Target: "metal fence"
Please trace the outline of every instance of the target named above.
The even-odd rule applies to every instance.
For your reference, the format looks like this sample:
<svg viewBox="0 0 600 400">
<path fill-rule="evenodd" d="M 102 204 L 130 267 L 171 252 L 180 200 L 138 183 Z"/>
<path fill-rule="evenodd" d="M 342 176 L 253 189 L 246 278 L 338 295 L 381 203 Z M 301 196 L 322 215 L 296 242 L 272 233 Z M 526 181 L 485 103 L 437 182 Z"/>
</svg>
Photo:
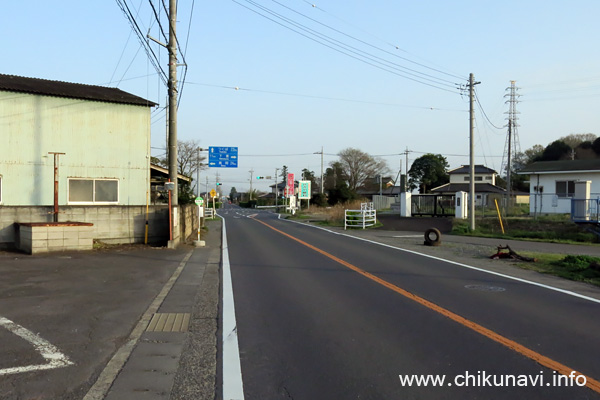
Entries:
<svg viewBox="0 0 600 400">
<path fill-rule="evenodd" d="M 582 223 L 590 222 L 600 222 L 599 216 L 600 210 L 600 199 L 571 199 L 571 220 L 575 222 L 584 222 Z"/>
<path fill-rule="evenodd" d="M 348 228 L 360 228 L 364 229 L 368 227 L 372 226 L 376 224 L 376 211 L 372 203 L 361 203 L 361 210 L 345 210 L 344 227 L 345 231 Z"/>
<path fill-rule="evenodd" d="M 434 195 L 428 194 L 426 195 L 411 195 L 411 208 L 413 216 L 455 216 L 455 195 Z"/>
</svg>

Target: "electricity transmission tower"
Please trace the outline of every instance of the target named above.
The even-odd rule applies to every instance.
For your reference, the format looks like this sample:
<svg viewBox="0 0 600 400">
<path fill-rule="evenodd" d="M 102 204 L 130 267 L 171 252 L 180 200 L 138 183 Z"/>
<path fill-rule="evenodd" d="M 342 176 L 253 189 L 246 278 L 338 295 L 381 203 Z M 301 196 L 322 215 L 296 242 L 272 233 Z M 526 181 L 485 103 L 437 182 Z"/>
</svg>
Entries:
<svg viewBox="0 0 600 400">
<path fill-rule="evenodd" d="M 508 203 L 511 199 L 512 183 L 511 177 L 515 156 L 520 150 L 517 128 L 518 126 L 517 122 L 519 113 L 516 109 L 516 105 L 520 96 L 517 92 L 519 89 L 516 85 L 516 81 L 511 81 L 511 86 L 505 90 L 509 92 L 503 97 L 508 97 L 507 103 L 509 104 L 508 119 L 507 117 L 508 123 L 506 126 L 508 130 L 504 153 L 507 155 L 506 162 L 503 159 L 501 170 L 505 170 L 507 175 L 507 187 Z"/>
</svg>

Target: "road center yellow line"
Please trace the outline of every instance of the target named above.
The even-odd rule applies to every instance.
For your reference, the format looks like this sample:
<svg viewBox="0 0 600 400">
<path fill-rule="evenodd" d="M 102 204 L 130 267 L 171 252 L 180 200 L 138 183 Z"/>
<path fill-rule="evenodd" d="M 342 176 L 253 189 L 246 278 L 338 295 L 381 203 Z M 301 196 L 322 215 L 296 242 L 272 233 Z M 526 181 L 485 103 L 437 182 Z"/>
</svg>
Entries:
<svg viewBox="0 0 600 400">
<path fill-rule="evenodd" d="M 313 250 L 338 263 L 374 281 L 391 290 L 426 307 L 443 315 L 460 324 L 537 362 L 543 366 L 556 371 L 564 375 L 569 376 L 574 369 L 568 367 L 497 333 L 431 302 L 399 287 L 353 265 L 331 254 L 278 229 L 258 219 L 254 220 L 279 233 Z M 594 379 L 576 371 L 576 376 L 583 375 L 586 379 L 586 386 L 596 392 L 600 394 L 600 381 Z"/>
</svg>

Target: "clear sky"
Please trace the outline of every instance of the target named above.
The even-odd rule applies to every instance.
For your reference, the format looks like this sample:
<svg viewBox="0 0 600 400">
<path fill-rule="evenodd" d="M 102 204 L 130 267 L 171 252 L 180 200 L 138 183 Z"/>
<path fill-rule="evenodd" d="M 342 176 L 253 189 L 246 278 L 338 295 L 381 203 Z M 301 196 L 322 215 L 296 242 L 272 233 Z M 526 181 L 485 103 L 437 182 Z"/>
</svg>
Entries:
<svg viewBox="0 0 600 400">
<path fill-rule="evenodd" d="M 475 0 L 440 1 L 343 0 L 232 0 L 204 1 L 180 0 L 178 14 L 178 36 L 188 67 L 179 110 L 178 139 L 199 141 L 201 146 L 239 146 L 239 169 L 211 169 L 203 172 L 202 182 L 218 173 L 227 193 L 232 185 L 239 191 L 248 190 L 250 174 L 268 176 L 284 165 L 298 175 L 304 167 L 320 175 L 320 155 L 312 154 L 324 148 L 326 168 L 340 150 L 351 146 L 386 159 L 394 177 L 401 165 L 405 171 L 404 149 L 410 150 L 408 163 L 425 153 L 445 154 L 452 169 L 468 162 L 469 144 L 468 97 L 459 89 L 473 72 L 479 101 L 476 113 L 476 162 L 500 171 L 506 140 L 507 88 L 514 79 L 520 91 L 518 139 L 522 150 L 574 133 L 600 133 L 600 23 L 600 2 L 593 0 L 556 1 L 510 0 L 499 2 Z M 3 3 L 0 26 L 3 39 L 0 73 L 116 87 L 160 104 L 151 117 L 153 155 L 164 155 L 166 89 L 118 4 L 129 5 L 142 32 L 164 41 L 150 5 L 154 4 L 166 32 L 167 20 L 160 0 L 81 1 L 63 0 L 59 2 L 22 0 Z M 167 70 L 167 51 L 156 44 L 151 45 L 163 69 Z M 254 181 L 253 187 L 264 190 L 274 182 Z"/>
</svg>

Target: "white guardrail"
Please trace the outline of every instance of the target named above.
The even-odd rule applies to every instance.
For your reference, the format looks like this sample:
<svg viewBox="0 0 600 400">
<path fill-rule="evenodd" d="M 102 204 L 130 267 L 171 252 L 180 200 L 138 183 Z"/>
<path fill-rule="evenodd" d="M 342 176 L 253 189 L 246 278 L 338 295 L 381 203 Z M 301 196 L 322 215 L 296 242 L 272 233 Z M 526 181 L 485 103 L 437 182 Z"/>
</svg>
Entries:
<svg viewBox="0 0 600 400">
<path fill-rule="evenodd" d="M 344 229 L 358 227 L 364 229 L 367 227 L 374 226 L 376 223 L 376 211 L 373 206 L 373 203 L 361 203 L 361 210 L 345 210 L 345 219 Z"/>
<path fill-rule="evenodd" d="M 211 219 L 215 217 L 212 208 L 205 208 L 205 218 L 207 218 Z"/>
</svg>

